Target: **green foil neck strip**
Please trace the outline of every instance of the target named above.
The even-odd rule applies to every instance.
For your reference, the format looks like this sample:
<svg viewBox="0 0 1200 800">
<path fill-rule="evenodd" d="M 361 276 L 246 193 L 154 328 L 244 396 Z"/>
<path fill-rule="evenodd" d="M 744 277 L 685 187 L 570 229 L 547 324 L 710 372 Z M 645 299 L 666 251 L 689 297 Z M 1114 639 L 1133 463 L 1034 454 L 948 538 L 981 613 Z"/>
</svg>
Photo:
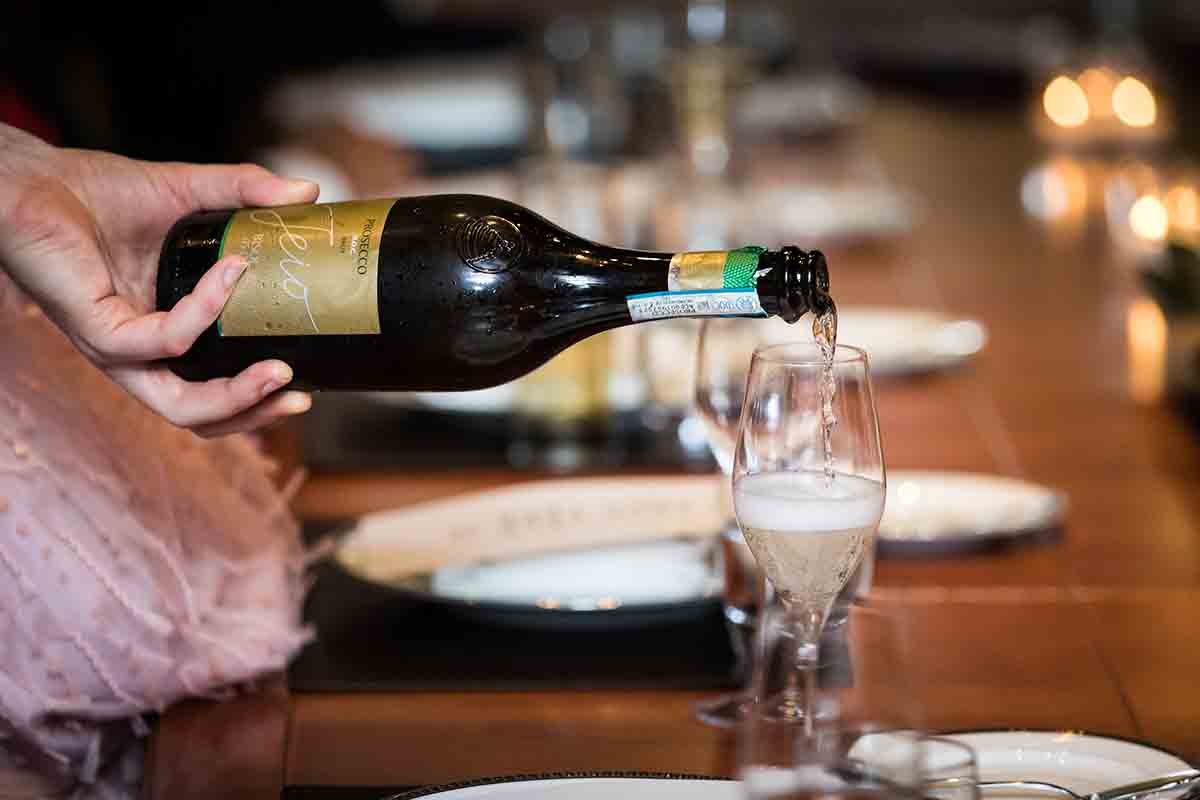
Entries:
<svg viewBox="0 0 1200 800">
<path fill-rule="evenodd" d="M 755 288 L 756 283 L 755 274 L 757 270 L 761 253 L 765 252 L 765 248 L 757 246 L 746 246 L 738 249 L 728 251 L 723 271 L 723 288 L 736 289 Z"/>
</svg>

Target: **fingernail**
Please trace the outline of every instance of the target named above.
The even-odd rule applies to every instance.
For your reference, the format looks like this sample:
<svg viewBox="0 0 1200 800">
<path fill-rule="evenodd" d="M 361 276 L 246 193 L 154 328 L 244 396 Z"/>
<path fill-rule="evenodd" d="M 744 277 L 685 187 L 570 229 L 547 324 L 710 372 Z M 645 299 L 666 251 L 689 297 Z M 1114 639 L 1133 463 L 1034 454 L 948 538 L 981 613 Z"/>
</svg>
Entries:
<svg viewBox="0 0 1200 800">
<path fill-rule="evenodd" d="M 239 259 L 238 261 L 225 267 L 223 275 L 223 282 L 226 289 L 232 288 L 247 268 L 247 263 L 243 260 Z"/>
<path fill-rule="evenodd" d="M 312 402 L 311 396 L 305 393 L 297 392 L 289 394 L 284 405 L 284 410 L 290 414 L 297 414 L 305 412 L 311 408 Z"/>
<path fill-rule="evenodd" d="M 294 178 L 289 178 L 288 181 L 297 192 L 304 191 L 310 191 L 315 189 L 319 192 L 319 184 L 315 181 L 306 179 Z"/>
<path fill-rule="evenodd" d="M 262 395 L 266 396 L 288 384 L 293 379 L 293 372 L 291 368 L 285 365 L 280 365 L 272 370 L 272 374 L 264 384 L 262 390 Z"/>
</svg>

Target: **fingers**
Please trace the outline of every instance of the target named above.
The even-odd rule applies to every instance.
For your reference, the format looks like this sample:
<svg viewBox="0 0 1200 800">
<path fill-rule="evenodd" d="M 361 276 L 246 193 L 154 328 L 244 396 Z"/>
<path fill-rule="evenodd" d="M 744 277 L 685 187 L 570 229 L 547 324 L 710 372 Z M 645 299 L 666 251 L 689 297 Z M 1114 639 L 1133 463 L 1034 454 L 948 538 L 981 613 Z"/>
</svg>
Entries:
<svg viewBox="0 0 1200 800">
<path fill-rule="evenodd" d="M 296 391 L 287 391 L 271 396 L 248 410 L 225 421 L 196 427 L 193 431 L 202 437 L 209 438 L 247 432 L 268 426 L 288 417 L 308 411 L 311 407 L 312 400 L 310 395 Z"/>
<path fill-rule="evenodd" d="M 132 394 L 153 410 L 180 427 L 193 428 L 224 422 L 250 409 L 289 383 L 292 378 L 292 369 L 282 361 L 270 360 L 254 364 L 232 378 L 223 378 L 200 382 L 187 382 L 164 367 L 140 365 L 110 369 L 109 374 Z"/>
<path fill-rule="evenodd" d="M 318 198 L 319 188 L 313 181 L 288 179 L 277 176 L 260 166 L 248 164 L 234 165 L 207 165 L 173 164 L 166 166 L 169 178 L 189 201 L 194 210 L 215 210 L 248 206 L 274 206 L 314 202 Z"/>
<path fill-rule="evenodd" d="M 111 295 L 96 303 L 94 315 L 95 324 L 83 326 L 82 333 L 87 345 L 95 351 L 101 361 L 110 364 L 154 360 L 181 355 L 189 350 L 199 336 L 217 320 L 247 265 L 241 256 L 230 256 L 219 261 L 203 275 L 193 290 L 168 311 L 140 314 L 120 295 Z"/>
</svg>

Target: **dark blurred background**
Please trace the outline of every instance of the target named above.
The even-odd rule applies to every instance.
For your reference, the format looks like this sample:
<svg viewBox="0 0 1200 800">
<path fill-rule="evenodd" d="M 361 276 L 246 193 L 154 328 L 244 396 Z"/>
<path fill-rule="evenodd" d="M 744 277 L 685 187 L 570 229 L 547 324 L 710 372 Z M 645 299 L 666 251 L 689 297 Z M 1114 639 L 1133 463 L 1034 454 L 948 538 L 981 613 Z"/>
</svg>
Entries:
<svg viewBox="0 0 1200 800">
<path fill-rule="evenodd" d="M 333 6 L 276 2 L 159 3 L 152 13 L 104 4 L 72 4 L 69 11 L 59 4 L 9 0 L 0 34 L 0 116 L 65 144 L 107 149 L 142 158 L 217 161 L 246 158 L 281 134 L 263 108 L 263 93 L 284 75 L 319 71 L 346 64 L 389 63 L 523 50 L 552 14 L 661 8 L 666 15 L 684 5 L 677 0 L 638 4 L 520 0 L 389 0 L 339 3 Z M 850 73 L 908 91 L 933 93 L 971 102 L 1012 101 L 1029 88 L 1028 64 L 1039 57 L 1029 49 L 1039 36 L 1067 46 L 1096 37 L 1113 17 L 1128 25 L 1180 95 L 1181 120 L 1190 117 L 1200 51 L 1200 4 L 1167 0 L 1135 3 L 1035 2 L 921 0 L 904 4 L 854 0 L 834 4 L 738 2 L 731 7 L 751 20 L 738 34 L 749 46 L 776 47 L 770 65 L 778 69 L 821 52 Z M 761 20 L 786 20 L 786 26 L 754 30 L 754 13 Z"/>
<path fill-rule="evenodd" d="M 1149 366 L 1133 397 L 1152 403 L 1164 392 L 1199 396 L 1200 308 L 1200 172 L 1195 159 L 1200 108 L 1200 4 L 1154 0 L 772 2 L 768 0 L 668 0 L 565 2 L 546 0 L 345 0 L 337 3 L 229 2 L 162 4 L 152 11 L 9 0 L 0 34 L 0 118 L 63 145 L 102 149 L 144 159 L 204 162 L 250 161 L 321 183 L 323 200 L 468 191 L 513 199 L 584 237 L 618 245 L 670 251 L 800 243 L 867 270 L 916 269 L 912 243 L 937 219 L 932 241 L 953 241 L 962 223 L 1014 217 L 1029 247 L 1074 240 L 1079 247 L 1060 258 L 1119 262 L 1151 297 L 1130 325 L 1130 343 L 1151 342 Z M 687 320 L 608 333 L 580 344 L 524 380 L 469 396 L 323 396 L 306 420 L 306 459 L 318 468 L 412 463 L 540 465 L 565 470 L 590 464 L 708 462 L 703 426 L 690 414 L 696 326 Z M 897 341 L 918 345 L 902 321 L 865 329 L 843 314 L 843 332 L 880 355 Z M 995 145 L 984 155 L 935 143 L 965 129 Z M 847 248 L 875 249 L 846 259 Z"/>
</svg>

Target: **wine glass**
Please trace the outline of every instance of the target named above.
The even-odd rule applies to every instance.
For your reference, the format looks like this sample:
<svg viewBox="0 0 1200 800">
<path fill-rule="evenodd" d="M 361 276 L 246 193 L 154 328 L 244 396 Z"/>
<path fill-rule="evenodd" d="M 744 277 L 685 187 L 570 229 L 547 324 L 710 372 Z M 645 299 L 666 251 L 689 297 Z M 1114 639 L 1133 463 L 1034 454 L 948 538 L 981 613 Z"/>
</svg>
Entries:
<svg viewBox="0 0 1200 800">
<path fill-rule="evenodd" d="M 704 320 L 699 329 L 693 400 L 695 411 L 704 424 L 709 448 L 725 475 L 732 475 L 734 447 L 752 355 L 757 347 L 792 342 L 807 334 L 808 326 L 792 326 L 778 319 L 709 318 Z M 848 608 L 856 599 L 869 591 L 872 583 L 875 550 L 873 540 L 857 568 L 836 600 L 826 622 L 826 626 L 839 626 L 845 621 Z M 741 533 L 734 520 L 730 519 L 726 533 L 729 540 L 741 539 Z M 747 609 L 752 631 L 754 609 Z"/>
<path fill-rule="evenodd" d="M 709 318 L 700 324 L 694 375 L 693 408 L 703 422 L 710 451 L 725 475 L 732 475 L 735 439 L 753 351 L 759 346 L 795 340 L 799 335 L 797 328 L 777 319 L 764 320 Z M 732 514 L 718 539 L 725 577 L 723 611 L 736 661 L 735 672 L 740 682 L 747 683 L 755 660 L 752 642 L 761 608 L 773 601 L 771 589 L 756 563 Z M 727 728 L 737 723 L 754 696 L 749 687 L 695 703 L 695 716 L 705 723 Z M 850 604 L 870 589 L 874 560 L 873 544 L 836 600 L 825 627 L 837 627 L 845 622 Z"/>
<path fill-rule="evenodd" d="M 732 475 L 734 443 L 751 355 L 760 340 L 760 333 L 751 320 L 712 318 L 702 321 L 698 337 L 693 405 L 706 430 L 709 448 L 724 474 Z M 736 661 L 735 673 L 743 684 L 748 680 L 754 663 L 752 646 L 760 610 L 770 599 L 770 589 L 749 550 L 735 521 L 731 516 L 718 539 L 724 572 L 723 613 Z M 695 716 L 705 723 L 727 728 L 737 723 L 753 698 L 750 687 L 699 702 L 694 705 Z"/>
<path fill-rule="evenodd" d="M 797 646 L 796 666 L 787 689 L 770 698 L 758 698 L 758 703 L 769 703 L 771 713 L 783 719 L 813 721 L 807 707 L 818 662 L 820 638 L 832 606 L 869 549 L 884 509 L 885 471 L 876 410 L 866 353 L 858 348 L 837 344 L 827 360 L 817 343 L 793 343 L 759 347 L 752 358 L 735 446 L 732 481 L 735 516 L 750 548 L 786 611 L 784 618 Z"/>
<path fill-rule="evenodd" d="M 929 800 L 979 800 L 978 770 L 975 752 L 970 746 L 953 739 L 930 736 L 922 739 L 922 753 L 923 761 L 922 776 L 923 780 L 922 795 Z"/>
<path fill-rule="evenodd" d="M 739 728 L 738 771 L 746 797 L 756 800 L 874 798 L 916 798 L 925 783 L 921 756 L 924 741 L 914 722 L 918 715 L 908 683 L 909 660 L 903 656 L 906 639 L 898 628 L 901 622 L 890 610 L 856 605 L 850 612 L 847 625 L 829 632 L 830 657 L 823 660 L 812 694 L 815 712 L 804 724 L 772 713 L 768 703 L 753 704 Z M 802 655 L 786 608 L 777 605 L 762 614 L 759 635 L 760 656 L 753 683 L 755 693 L 768 698 L 787 691 Z"/>
</svg>

